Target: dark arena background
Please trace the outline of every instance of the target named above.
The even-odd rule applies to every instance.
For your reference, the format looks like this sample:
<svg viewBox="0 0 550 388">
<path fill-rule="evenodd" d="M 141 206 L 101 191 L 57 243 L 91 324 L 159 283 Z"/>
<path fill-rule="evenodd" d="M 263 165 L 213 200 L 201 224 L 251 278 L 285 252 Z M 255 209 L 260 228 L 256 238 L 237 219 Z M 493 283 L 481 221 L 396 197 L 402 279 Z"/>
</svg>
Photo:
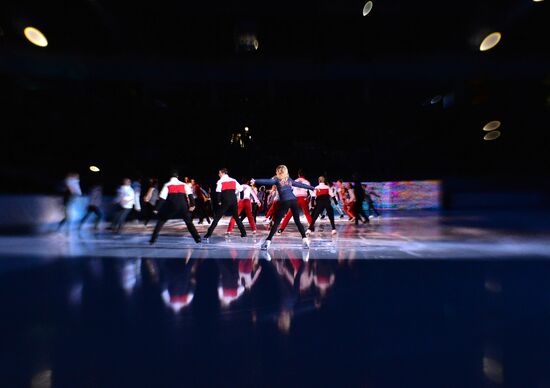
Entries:
<svg viewBox="0 0 550 388">
<path fill-rule="evenodd" d="M 0 3 L 0 119 L 2 129 L 0 163 L 0 387 L 445 387 L 550 388 L 550 99 L 549 0 L 483 0 L 471 2 L 380 0 L 139 2 L 94 0 L 4 1 Z M 243 230 L 229 224 L 234 211 L 243 217 Z M 278 225 L 290 207 L 297 216 Z"/>
</svg>

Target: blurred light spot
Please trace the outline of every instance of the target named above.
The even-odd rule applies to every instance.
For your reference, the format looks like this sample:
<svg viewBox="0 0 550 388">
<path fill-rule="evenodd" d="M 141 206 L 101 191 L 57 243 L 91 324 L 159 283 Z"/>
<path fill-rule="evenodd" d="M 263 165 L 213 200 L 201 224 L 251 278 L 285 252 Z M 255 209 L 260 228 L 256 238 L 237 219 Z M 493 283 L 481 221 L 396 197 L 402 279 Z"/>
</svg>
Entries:
<svg viewBox="0 0 550 388">
<path fill-rule="evenodd" d="M 363 10 L 363 16 L 364 16 L 368 15 L 371 11 L 373 7 L 373 2 L 371 1 L 369 1 L 364 5 Z"/>
<path fill-rule="evenodd" d="M 74 285 L 73 285 L 69 291 L 68 298 L 69 302 L 73 305 L 77 305 L 76 306 L 81 304 L 82 298 L 83 285 L 82 283 L 78 283 Z"/>
<path fill-rule="evenodd" d="M 125 263 L 122 269 L 121 274 L 121 280 L 122 288 L 126 291 L 127 295 L 131 294 L 136 286 L 139 280 L 140 276 L 141 260 L 140 259 L 136 259 Z"/>
<path fill-rule="evenodd" d="M 541 2 L 544 0 L 533 0 L 533 2 Z"/>
<path fill-rule="evenodd" d="M 496 130 L 488 133 L 484 136 L 484 140 L 494 140 L 500 137 L 501 133 L 500 131 Z"/>
<path fill-rule="evenodd" d="M 249 127 L 245 127 L 244 129 L 247 133 L 249 131 Z"/>
<path fill-rule="evenodd" d="M 258 50 L 259 46 L 259 42 L 258 38 L 254 32 L 244 32 L 240 33 L 236 39 L 236 45 L 238 51 L 253 51 Z"/>
<path fill-rule="evenodd" d="M 27 39 L 32 43 L 40 47 L 45 47 L 49 44 L 46 38 L 42 32 L 37 29 L 33 27 L 26 27 L 24 30 L 24 34 Z"/>
<path fill-rule="evenodd" d="M 500 42 L 501 38 L 501 33 L 499 32 L 493 32 L 484 38 L 480 46 L 480 51 L 486 51 L 491 49 L 497 45 Z"/>
<path fill-rule="evenodd" d="M 52 370 L 48 369 L 39 372 L 32 377 L 31 384 L 31 388 L 49 388 L 51 387 L 52 377 Z"/>
<path fill-rule="evenodd" d="M 501 122 L 497 120 L 493 121 L 492 121 L 486 124 L 483 128 L 484 131 L 492 131 L 499 128 L 501 126 Z"/>
<path fill-rule="evenodd" d="M 436 95 L 438 96 L 433 97 L 430 102 L 432 104 L 436 104 L 441 101 L 443 97 L 440 95 Z"/>
<path fill-rule="evenodd" d="M 497 293 L 503 292 L 502 291 L 502 285 L 498 281 L 491 279 L 487 279 L 484 285 L 486 290 L 490 292 Z"/>
<path fill-rule="evenodd" d="M 491 381 L 498 384 L 502 384 L 503 380 L 503 369 L 502 365 L 499 361 L 489 357 L 485 356 L 483 359 L 483 371 L 486 378 Z"/>
<path fill-rule="evenodd" d="M 93 165 L 89 167 L 90 171 L 95 172 L 99 172 L 100 170 L 97 166 L 93 166 Z"/>
<path fill-rule="evenodd" d="M 291 325 L 292 318 L 290 312 L 286 310 L 283 310 L 280 314 L 277 321 L 278 328 L 281 333 L 285 334 L 289 334 Z"/>
</svg>

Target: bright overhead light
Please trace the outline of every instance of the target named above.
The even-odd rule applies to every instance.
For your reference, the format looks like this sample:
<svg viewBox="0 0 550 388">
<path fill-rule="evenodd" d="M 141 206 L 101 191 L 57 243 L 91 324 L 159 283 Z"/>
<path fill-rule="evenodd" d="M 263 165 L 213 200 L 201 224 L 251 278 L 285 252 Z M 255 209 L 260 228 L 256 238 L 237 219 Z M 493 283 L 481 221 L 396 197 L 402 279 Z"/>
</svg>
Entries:
<svg viewBox="0 0 550 388">
<path fill-rule="evenodd" d="M 487 131 L 491 131 L 495 130 L 501 126 L 501 122 L 497 120 L 487 123 L 483 128 L 483 130 L 489 132 Z"/>
<path fill-rule="evenodd" d="M 369 1 L 364 5 L 363 10 L 363 16 L 364 16 L 368 15 L 371 11 L 373 7 L 373 2 L 371 1 Z"/>
<path fill-rule="evenodd" d="M 493 32 L 485 37 L 482 42 L 480 46 L 480 51 L 486 51 L 491 49 L 497 45 L 500 42 L 501 38 L 501 33 L 499 32 Z"/>
<path fill-rule="evenodd" d="M 101 170 L 96 166 L 91 166 L 89 167 L 90 171 L 94 172 L 98 172 Z"/>
<path fill-rule="evenodd" d="M 246 133 L 247 132 L 249 131 L 249 127 L 245 127 L 244 129 Z"/>
<path fill-rule="evenodd" d="M 484 140 L 494 140 L 500 137 L 501 133 L 500 131 L 496 130 L 488 133 L 484 136 Z"/>
<path fill-rule="evenodd" d="M 26 27 L 24 30 L 24 34 L 27 39 L 32 43 L 40 47 L 45 47 L 49 44 L 46 38 L 42 32 L 37 29 L 33 27 Z"/>
</svg>

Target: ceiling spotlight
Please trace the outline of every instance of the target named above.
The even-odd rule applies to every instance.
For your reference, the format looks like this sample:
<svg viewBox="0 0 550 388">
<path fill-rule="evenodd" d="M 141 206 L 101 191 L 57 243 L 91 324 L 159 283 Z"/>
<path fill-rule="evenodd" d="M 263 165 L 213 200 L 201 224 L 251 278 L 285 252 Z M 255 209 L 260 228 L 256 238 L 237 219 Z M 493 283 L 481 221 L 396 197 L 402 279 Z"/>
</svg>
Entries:
<svg viewBox="0 0 550 388">
<path fill-rule="evenodd" d="M 95 172 L 99 172 L 100 170 L 97 166 L 93 166 L 93 165 L 89 167 L 90 171 Z"/>
<path fill-rule="evenodd" d="M 497 45 L 501 39 L 501 33 L 499 32 L 493 32 L 485 37 L 482 42 L 480 46 L 480 51 L 486 51 L 491 49 Z"/>
<path fill-rule="evenodd" d="M 500 137 L 501 133 L 500 131 L 496 130 L 488 133 L 484 136 L 484 140 L 494 140 Z"/>
<path fill-rule="evenodd" d="M 544 0 L 533 0 L 533 2 L 541 2 Z"/>
<path fill-rule="evenodd" d="M 364 5 L 363 10 L 363 16 L 364 16 L 368 15 L 371 11 L 373 7 L 373 2 L 371 1 L 369 1 Z"/>
<path fill-rule="evenodd" d="M 247 132 L 249 131 L 249 127 L 245 127 L 244 129 L 246 133 Z"/>
<path fill-rule="evenodd" d="M 483 128 L 483 130 L 489 132 L 487 131 L 491 131 L 495 130 L 501 126 L 501 122 L 497 120 L 487 123 Z"/>
<path fill-rule="evenodd" d="M 26 27 L 24 30 L 24 34 L 27 39 L 32 43 L 40 47 L 45 47 L 49 44 L 46 38 L 42 32 L 37 29 L 33 27 Z"/>
</svg>

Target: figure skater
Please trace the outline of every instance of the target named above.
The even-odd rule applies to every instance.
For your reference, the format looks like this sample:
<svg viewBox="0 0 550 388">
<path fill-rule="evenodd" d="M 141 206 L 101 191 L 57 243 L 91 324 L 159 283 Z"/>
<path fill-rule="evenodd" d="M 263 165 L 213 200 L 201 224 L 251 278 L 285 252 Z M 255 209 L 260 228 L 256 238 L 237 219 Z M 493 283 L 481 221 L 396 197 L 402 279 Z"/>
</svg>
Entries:
<svg viewBox="0 0 550 388">
<path fill-rule="evenodd" d="M 293 193 L 297 199 L 297 203 L 302 210 L 307 220 L 308 224 L 312 224 L 312 218 L 310 214 L 308 205 L 309 201 L 309 191 L 298 187 L 293 187 Z M 281 234 L 285 229 L 292 215 L 290 209 L 285 216 L 279 229 L 277 234 Z M 306 185 L 310 185 L 310 182 L 305 178 L 304 173 L 301 168 L 298 172 L 298 177 L 294 182 L 299 182 Z"/>
<path fill-rule="evenodd" d="M 242 192 L 242 186 L 234 179 L 228 176 L 228 172 L 226 168 L 221 168 L 218 173 L 219 179 L 217 183 L 216 192 L 218 196 L 218 202 L 219 206 L 212 222 L 205 236 L 204 237 L 207 242 L 216 227 L 219 221 L 228 209 L 231 213 L 231 215 L 236 222 L 241 233 L 241 237 L 246 237 L 246 231 L 242 222 L 239 218 L 238 211 L 237 193 Z"/>
<path fill-rule="evenodd" d="M 263 243 L 261 247 L 262 250 L 266 250 L 269 248 L 272 239 L 276 232 L 283 217 L 289 209 L 291 210 L 295 223 L 302 237 L 303 248 L 309 249 L 309 240 L 306 235 L 304 228 L 300 221 L 299 214 L 299 207 L 295 196 L 292 190 L 294 186 L 297 187 L 309 190 L 314 190 L 314 187 L 293 180 L 289 177 L 288 168 L 284 165 L 279 165 L 276 169 L 276 177 L 272 179 L 267 179 L 251 180 L 252 184 L 269 185 L 276 185 L 277 191 L 279 195 L 279 207 L 269 234 L 267 238 Z"/>
<path fill-rule="evenodd" d="M 357 175 L 355 173 L 353 177 L 355 182 L 354 181 L 353 191 L 355 199 L 355 202 L 353 207 L 355 215 L 355 224 L 357 225 L 360 219 L 364 223 L 369 223 L 369 219 L 363 208 L 363 203 L 366 197 L 365 191 L 361 182 Z"/>
<path fill-rule="evenodd" d="M 190 212 L 194 211 L 194 199 L 190 187 L 178 179 L 178 171 L 172 171 L 171 177 L 170 181 L 165 184 L 160 192 L 159 197 L 163 201 L 159 203 L 158 220 L 150 240 L 151 245 L 155 243 L 162 228 L 168 219 L 179 217 L 183 219 L 188 229 L 196 243 L 201 243 L 201 238 L 193 224 Z"/>
<path fill-rule="evenodd" d="M 307 234 L 313 233 L 315 229 L 315 223 L 320 214 L 324 211 L 326 211 L 330 221 L 332 229 L 332 235 L 336 235 L 336 231 L 334 217 L 334 212 L 331 203 L 331 196 L 330 187 L 326 185 L 324 176 L 320 176 L 318 180 L 319 184 L 315 189 L 315 200 L 316 204 L 315 207 L 312 221 L 309 226 Z"/>
<path fill-rule="evenodd" d="M 365 191 L 366 195 L 367 205 L 368 203 L 368 208 L 367 213 L 369 217 L 369 219 L 375 217 L 371 214 L 374 213 L 378 219 L 380 219 L 380 215 L 374 205 L 374 201 L 371 196 L 376 196 L 374 197 L 380 198 L 380 195 L 379 195 L 375 192 L 367 187 Z"/>
<path fill-rule="evenodd" d="M 252 202 L 259 202 L 257 197 L 251 186 L 248 185 L 248 182 L 245 182 L 242 186 L 241 198 L 238 202 L 238 213 L 240 214 L 241 212 L 245 213 L 248 218 L 249 224 L 252 230 L 252 233 L 255 235 L 257 231 L 255 222 L 253 217 L 252 208 Z M 234 218 L 231 218 L 227 230 L 227 234 L 231 234 L 235 224 Z"/>
</svg>

